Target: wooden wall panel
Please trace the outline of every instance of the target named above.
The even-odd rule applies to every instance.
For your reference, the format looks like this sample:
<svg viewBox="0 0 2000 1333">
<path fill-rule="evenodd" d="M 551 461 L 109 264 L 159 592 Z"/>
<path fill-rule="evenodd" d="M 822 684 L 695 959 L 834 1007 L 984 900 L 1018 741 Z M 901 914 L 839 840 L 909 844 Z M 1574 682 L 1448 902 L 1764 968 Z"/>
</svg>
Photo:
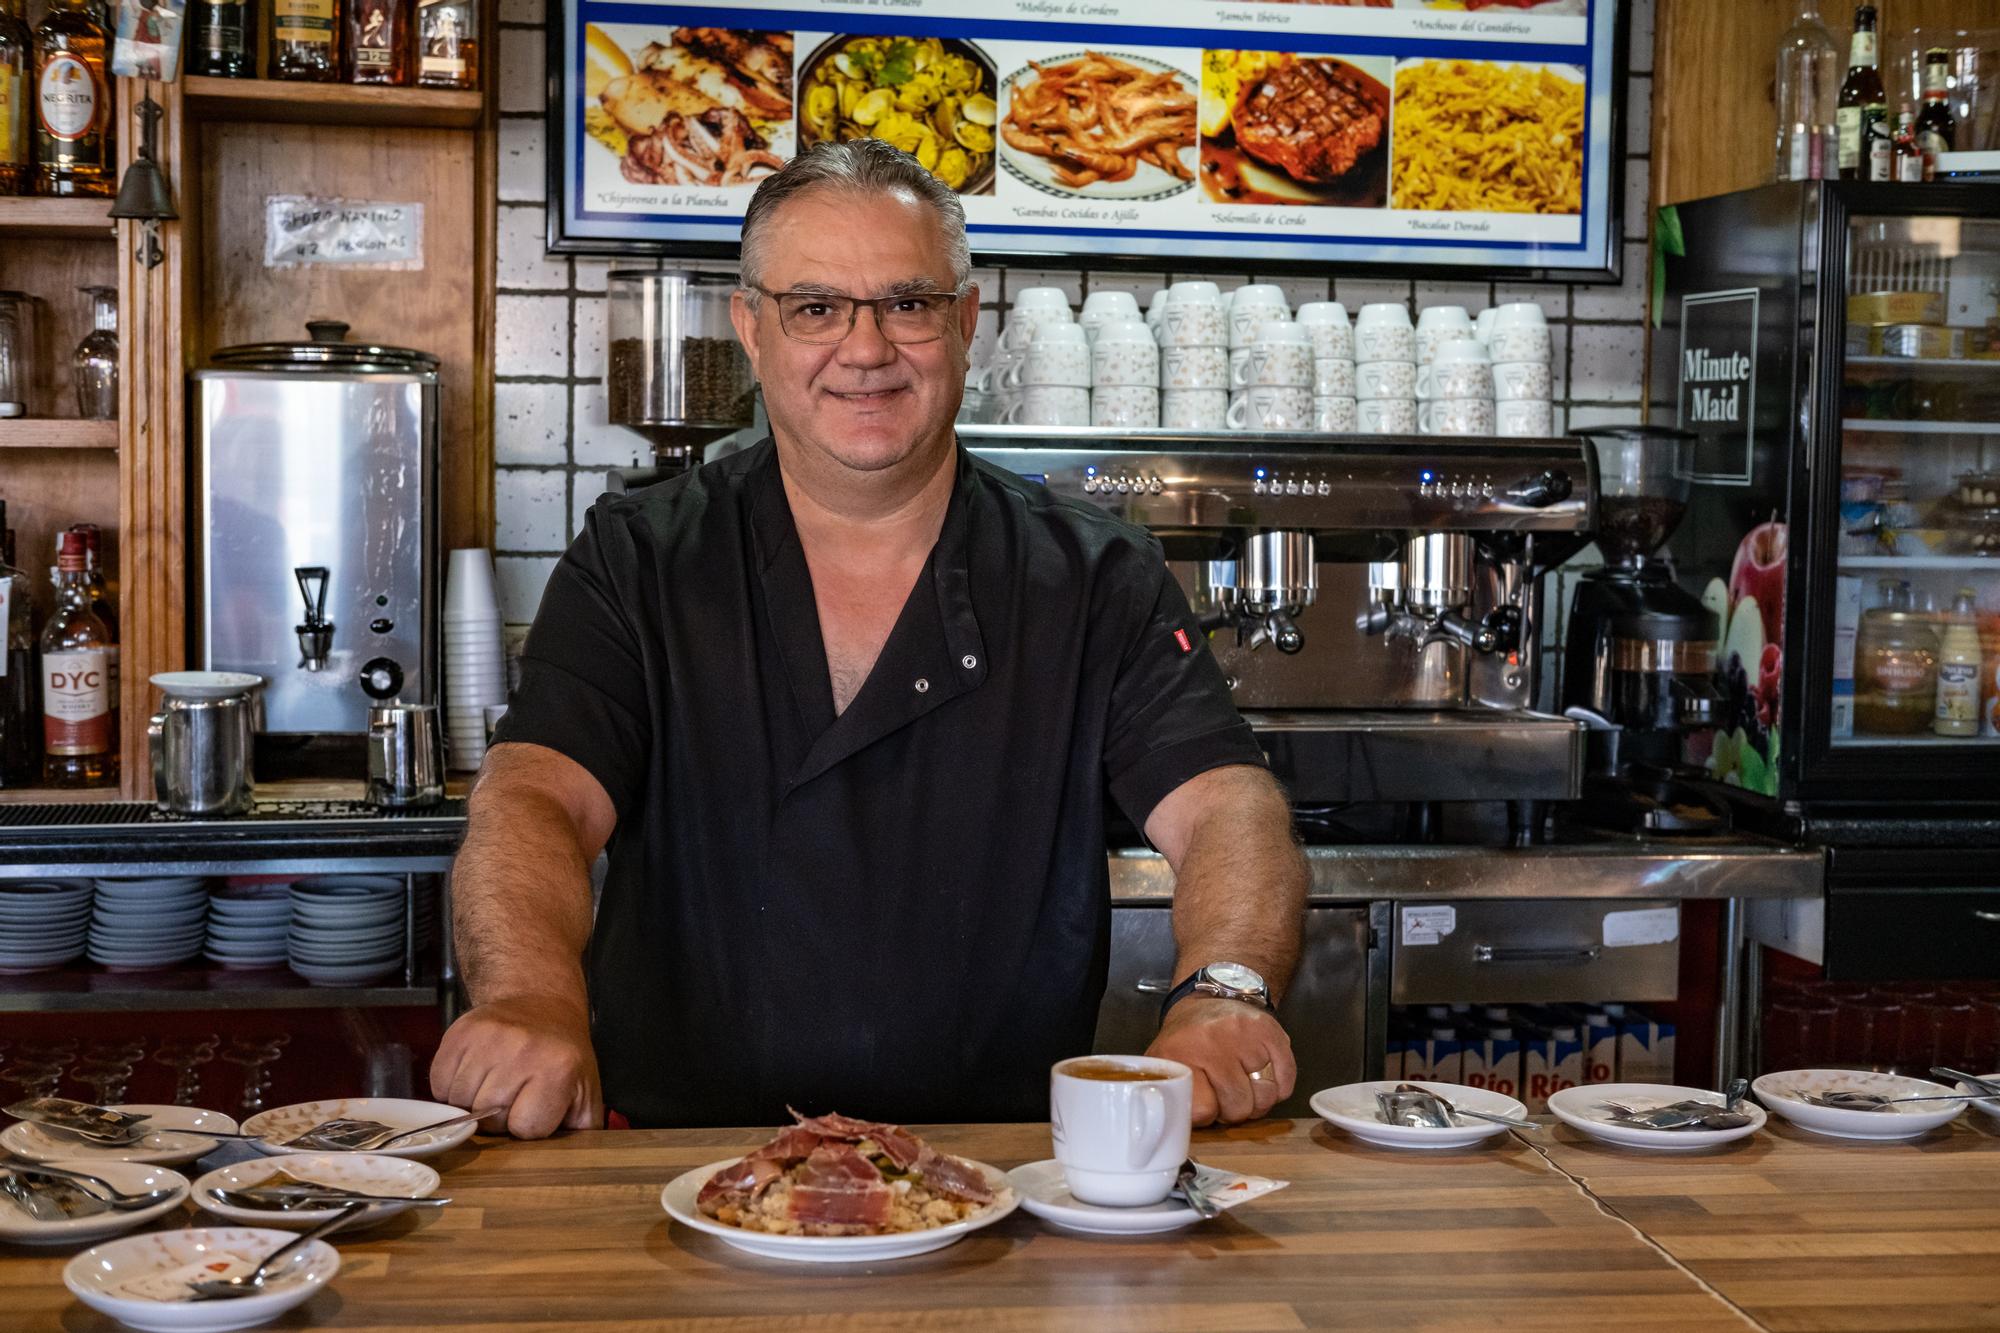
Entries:
<svg viewBox="0 0 2000 1333">
<path fill-rule="evenodd" d="M 7 524 L 16 531 L 19 565 L 30 576 L 36 603 L 45 619 L 52 608 L 53 592 L 47 571 L 55 565 L 55 536 L 73 523 L 92 522 L 104 529 L 108 568 L 116 568 L 121 555 L 118 458 L 112 450 L 0 449 L 0 497 L 7 501 Z"/>
<path fill-rule="evenodd" d="M 304 339 L 307 318 L 337 318 L 352 325 L 351 339 L 422 349 L 439 356 L 442 546 L 486 545 L 491 531 L 490 377 L 481 370 L 490 339 L 490 283 L 477 282 L 480 263 L 490 267 L 489 223 L 480 204 L 479 138 L 461 131 L 402 128 L 320 128 L 300 125 L 208 123 L 200 127 L 201 204 L 208 222 L 201 240 L 197 361 L 215 348 L 237 343 Z M 263 200 L 281 193 L 421 203 L 425 212 L 421 271 L 345 270 L 326 265 L 274 270 L 263 265 Z"/>
<path fill-rule="evenodd" d="M 19 289 L 34 298 L 34 370 L 29 399 L 29 413 L 38 417 L 74 417 L 78 415 L 70 364 L 76 345 L 90 329 L 90 301 L 77 290 L 86 285 L 118 285 L 118 252 L 107 230 L 104 240 L 7 237 L 0 241 L 0 289 Z"/>
</svg>

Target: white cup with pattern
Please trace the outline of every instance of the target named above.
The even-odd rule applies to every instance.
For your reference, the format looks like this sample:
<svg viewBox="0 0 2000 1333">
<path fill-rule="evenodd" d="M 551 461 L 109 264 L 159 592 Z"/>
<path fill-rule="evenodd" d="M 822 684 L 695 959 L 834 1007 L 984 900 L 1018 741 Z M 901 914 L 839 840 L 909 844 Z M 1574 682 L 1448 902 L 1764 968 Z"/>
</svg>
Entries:
<svg viewBox="0 0 2000 1333">
<path fill-rule="evenodd" d="M 1127 386 L 1134 385 L 1157 388 L 1160 378 L 1160 352 L 1151 332 L 1141 320 L 1129 319 L 1101 323 L 1092 346 L 1091 377 L 1093 386 Z"/>
<path fill-rule="evenodd" d="M 1355 359 L 1357 363 L 1395 361 L 1416 362 L 1415 330 L 1411 324 L 1407 307 L 1397 301 L 1364 305 L 1356 317 L 1354 328 Z"/>
<path fill-rule="evenodd" d="M 1160 423 L 1163 427 L 1187 430 L 1219 430 L 1223 428 L 1228 407 L 1229 391 L 1219 388 L 1162 390 L 1160 397 Z"/>
<path fill-rule="evenodd" d="M 1295 316 L 1295 322 L 1307 329 L 1312 340 L 1316 359 L 1354 359 L 1353 330 L 1346 310 L 1341 302 L 1310 302 L 1300 306 Z"/>
<path fill-rule="evenodd" d="M 1517 361 L 1513 362 L 1497 362 L 1492 366 L 1493 396 L 1498 401 L 1532 401 L 1552 399 L 1552 376 L 1550 366 L 1544 361 Z"/>
<path fill-rule="evenodd" d="M 1160 425 L 1160 391 L 1148 385 L 1113 385 L 1094 388 L 1091 397 L 1091 425 L 1100 427 L 1149 428 Z"/>
<path fill-rule="evenodd" d="M 1312 429 L 1314 410 L 1310 388 L 1275 385 L 1256 385 L 1248 388 L 1230 404 L 1225 417 L 1226 428 L 1233 430 L 1294 431 Z"/>
<path fill-rule="evenodd" d="M 1503 437 L 1516 438 L 1546 438 L 1553 435 L 1553 411 L 1551 403 L 1545 400 L 1535 401 L 1508 401 L 1495 403 L 1495 434 Z"/>
<path fill-rule="evenodd" d="M 1356 400 L 1350 396 L 1316 396 L 1313 401 L 1314 409 L 1314 429 L 1321 432 L 1352 433 L 1357 429 L 1358 416 Z"/>
<path fill-rule="evenodd" d="M 1415 363 L 1407 361 L 1392 360 L 1360 362 L 1355 366 L 1355 396 L 1361 399 L 1384 399 L 1411 398 L 1415 396 L 1417 376 Z"/>
<path fill-rule="evenodd" d="M 1415 434 L 1417 427 L 1416 403 L 1412 398 L 1392 398 L 1388 399 L 1361 399 L 1357 401 L 1357 431 L 1370 434 Z"/>
<path fill-rule="evenodd" d="M 1167 346 L 1161 352 L 1159 387 L 1164 390 L 1228 390 L 1230 376 L 1229 351 L 1222 346 L 1199 346 L 1193 347 Z"/>
</svg>

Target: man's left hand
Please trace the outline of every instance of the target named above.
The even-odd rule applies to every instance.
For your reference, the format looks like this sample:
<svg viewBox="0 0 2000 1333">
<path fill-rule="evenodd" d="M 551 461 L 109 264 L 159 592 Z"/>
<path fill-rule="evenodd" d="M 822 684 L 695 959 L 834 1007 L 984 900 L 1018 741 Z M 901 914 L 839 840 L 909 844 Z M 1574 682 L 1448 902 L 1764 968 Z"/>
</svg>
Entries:
<svg viewBox="0 0 2000 1333">
<path fill-rule="evenodd" d="M 1173 1006 L 1145 1054 L 1178 1061 L 1193 1069 L 1192 1123 L 1197 1127 L 1214 1122 L 1235 1123 L 1263 1117 L 1278 1102 L 1292 1094 L 1296 1079 L 1296 1067 L 1288 1035 L 1272 1014 L 1242 1001 L 1193 995 Z"/>
</svg>

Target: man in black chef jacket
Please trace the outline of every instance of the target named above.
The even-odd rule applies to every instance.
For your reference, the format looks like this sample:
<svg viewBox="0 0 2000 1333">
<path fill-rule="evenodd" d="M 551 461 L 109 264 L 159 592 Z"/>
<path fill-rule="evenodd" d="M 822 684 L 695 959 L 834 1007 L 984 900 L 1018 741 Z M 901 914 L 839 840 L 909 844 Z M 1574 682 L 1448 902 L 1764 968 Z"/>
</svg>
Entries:
<svg viewBox="0 0 2000 1333">
<path fill-rule="evenodd" d="M 462 1107 L 508 1105 L 507 1129 L 524 1138 L 603 1123 L 607 1108 L 635 1125 L 754 1125 L 785 1121 L 787 1105 L 911 1123 L 1045 1119 L 1050 1062 L 1088 1050 L 1106 980 L 1110 913 L 1104 835 L 1107 793 L 1174 865 L 1179 991 L 1150 1050 L 1196 1069 L 1196 1121 L 1250 1119 L 1292 1091 L 1289 1041 L 1268 1007 L 1295 963 L 1306 881 L 1286 806 L 1159 551 L 1148 534 L 966 455 L 952 432 L 978 311 L 959 200 L 904 153 L 863 139 L 810 150 L 760 185 L 746 215 L 735 326 L 761 380 L 773 438 L 675 480 L 599 503 L 549 581 L 523 657 L 522 682 L 478 781 L 453 879 L 456 938 L 474 1007 L 447 1032 L 431 1073 L 434 1095 Z M 588 867 L 606 846 L 610 867 L 593 923 Z"/>
</svg>

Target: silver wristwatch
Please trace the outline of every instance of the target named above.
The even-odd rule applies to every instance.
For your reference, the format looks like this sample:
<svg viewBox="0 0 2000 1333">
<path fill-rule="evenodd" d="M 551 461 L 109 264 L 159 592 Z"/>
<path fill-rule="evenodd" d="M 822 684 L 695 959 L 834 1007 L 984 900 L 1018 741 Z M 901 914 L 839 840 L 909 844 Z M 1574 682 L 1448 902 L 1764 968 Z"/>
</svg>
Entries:
<svg viewBox="0 0 2000 1333">
<path fill-rule="evenodd" d="M 1162 1003 L 1161 1014 L 1162 1019 L 1177 1002 L 1191 995 L 1231 999 L 1254 1004 L 1268 1011 L 1273 1009 L 1268 985 L 1258 972 L 1244 964 L 1225 961 L 1207 965 L 1197 970 L 1169 992 Z"/>
</svg>

